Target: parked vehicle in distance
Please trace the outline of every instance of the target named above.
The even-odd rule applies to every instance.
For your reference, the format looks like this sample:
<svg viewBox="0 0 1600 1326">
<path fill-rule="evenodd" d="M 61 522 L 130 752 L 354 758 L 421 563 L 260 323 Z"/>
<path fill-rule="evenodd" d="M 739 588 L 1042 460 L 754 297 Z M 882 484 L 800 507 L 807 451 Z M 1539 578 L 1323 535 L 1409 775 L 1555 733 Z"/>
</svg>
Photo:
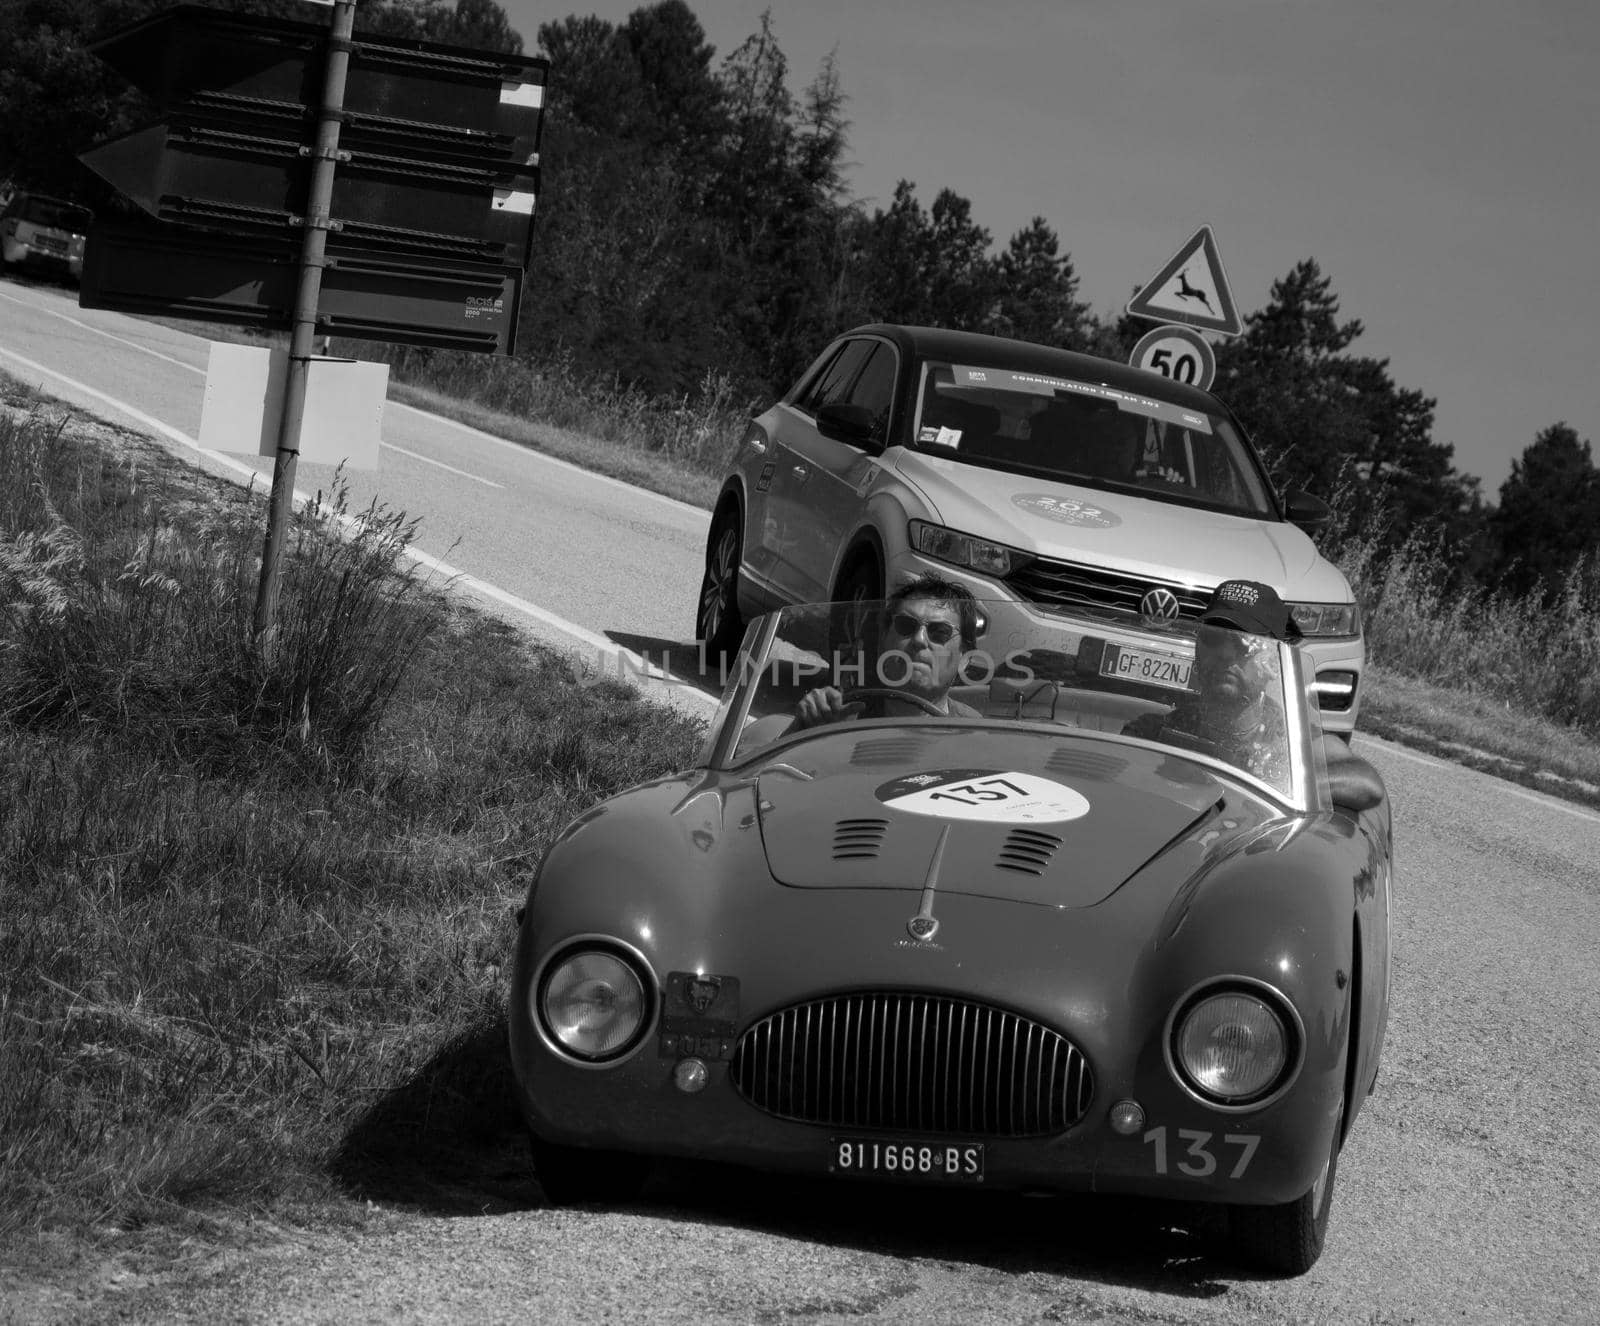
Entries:
<svg viewBox="0 0 1600 1326">
<path fill-rule="evenodd" d="M 698 637 L 720 656 L 737 648 L 746 619 L 776 607 L 826 599 L 880 599 L 903 580 L 930 571 L 953 576 L 981 598 L 1007 601 L 1022 631 L 1064 607 L 1114 607 L 1142 614 L 1144 658 L 1130 645 L 1125 660 L 1181 690 L 1188 674 L 1183 637 L 1172 625 L 1196 618 L 1218 583 L 1237 576 L 1267 583 L 1291 604 L 1313 664 L 1324 727 L 1348 737 L 1358 717 L 1365 648 L 1359 609 L 1345 575 L 1319 554 L 1309 535 L 1329 518 L 1328 505 L 1299 490 L 1278 494 L 1238 421 L 1215 395 L 1113 361 L 995 337 L 914 327 L 871 324 L 831 342 L 785 397 L 750 423 L 713 509 L 696 624 Z"/>
<path fill-rule="evenodd" d="M 78 282 L 81 278 L 86 237 L 93 218 L 89 210 L 76 204 L 41 194 L 12 189 L 9 194 L 0 190 L 0 269 L 16 268 L 39 271 Z"/>
<path fill-rule="evenodd" d="M 1174 1198 L 1223 1206 L 1231 1255 L 1284 1275 L 1305 1272 L 1324 1247 L 1340 1148 L 1376 1080 L 1389 1009 L 1391 816 L 1377 772 L 1320 729 L 1308 645 L 1239 633 L 1263 701 L 1280 715 L 1246 756 L 1177 732 L 1160 688 L 1102 666 L 1120 627 L 1116 616 L 1063 608 L 992 637 L 1007 602 L 979 603 L 946 714 L 913 694 L 883 635 L 903 629 L 950 647 L 953 632 L 873 601 L 789 607 L 753 620 L 696 768 L 634 788 L 590 808 L 554 839 L 520 912 L 508 1013 L 515 1092 L 533 1140 L 536 1175 L 552 1202 L 626 1198 L 640 1188 L 652 1157 L 693 1158 L 836 1179 L 845 1205 L 849 1180 Z M 803 704 L 828 687 L 842 692 L 833 718 L 811 722 Z"/>
</svg>

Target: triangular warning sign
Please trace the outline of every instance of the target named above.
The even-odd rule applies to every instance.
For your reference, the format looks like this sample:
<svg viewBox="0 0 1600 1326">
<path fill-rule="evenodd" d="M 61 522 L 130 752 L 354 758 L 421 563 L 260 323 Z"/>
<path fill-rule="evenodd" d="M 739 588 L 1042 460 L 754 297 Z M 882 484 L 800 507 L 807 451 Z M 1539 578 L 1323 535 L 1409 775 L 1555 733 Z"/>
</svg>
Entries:
<svg viewBox="0 0 1600 1326">
<path fill-rule="evenodd" d="M 1209 225 L 1202 226 L 1157 275 L 1125 307 L 1128 315 L 1170 323 L 1177 323 L 1230 336 L 1239 335 L 1243 329 Z"/>
</svg>

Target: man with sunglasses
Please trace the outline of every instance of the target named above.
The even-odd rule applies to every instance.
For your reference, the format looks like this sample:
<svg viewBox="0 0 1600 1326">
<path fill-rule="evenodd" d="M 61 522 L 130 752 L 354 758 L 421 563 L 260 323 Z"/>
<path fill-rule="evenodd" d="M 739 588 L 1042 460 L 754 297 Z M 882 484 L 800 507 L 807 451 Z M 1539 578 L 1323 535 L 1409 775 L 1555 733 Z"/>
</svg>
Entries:
<svg viewBox="0 0 1600 1326">
<path fill-rule="evenodd" d="M 917 716 L 980 717 L 979 711 L 949 696 L 964 654 L 976 646 L 980 614 L 974 597 L 965 587 L 931 574 L 905 584 L 886 602 L 880 622 L 876 665 L 862 669 L 860 680 L 848 689 L 832 685 L 811 690 L 798 702 L 793 729 L 869 716 Z"/>
<path fill-rule="evenodd" d="M 1124 734 L 1183 745 L 1192 737 L 1229 762 L 1276 786 L 1282 783 L 1286 750 L 1284 717 L 1279 703 L 1267 694 L 1272 675 L 1269 639 L 1297 639 L 1301 634 L 1282 598 L 1267 584 L 1232 579 L 1219 586 L 1198 622 L 1191 692 L 1178 701 L 1170 713 L 1142 716 L 1124 728 Z"/>
</svg>

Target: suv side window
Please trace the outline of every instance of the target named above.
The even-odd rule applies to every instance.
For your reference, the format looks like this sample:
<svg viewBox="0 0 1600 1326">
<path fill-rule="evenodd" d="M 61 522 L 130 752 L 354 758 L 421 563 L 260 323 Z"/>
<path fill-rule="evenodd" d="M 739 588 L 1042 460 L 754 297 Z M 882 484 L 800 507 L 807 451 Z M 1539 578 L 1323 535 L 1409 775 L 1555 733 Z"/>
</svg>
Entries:
<svg viewBox="0 0 1600 1326">
<path fill-rule="evenodd" d="M 891 346 L 882 342 L 875 342 L 869 358 L 849 391 L 848 402 L 867 408 L 872 413 L 874 421 L 874 437 L 881 443 L 887 436 L 897 365 L 897 354 Z"/>
<path fill-rule="evenodd" d="M 813 416 L 824 405 L 847 399 L 846 394 L 852 381 L 876 343 L 868 340 L 857 339 L 847 342 L 833 360 L 794 403 L 798 408 Z"/>
</svg>

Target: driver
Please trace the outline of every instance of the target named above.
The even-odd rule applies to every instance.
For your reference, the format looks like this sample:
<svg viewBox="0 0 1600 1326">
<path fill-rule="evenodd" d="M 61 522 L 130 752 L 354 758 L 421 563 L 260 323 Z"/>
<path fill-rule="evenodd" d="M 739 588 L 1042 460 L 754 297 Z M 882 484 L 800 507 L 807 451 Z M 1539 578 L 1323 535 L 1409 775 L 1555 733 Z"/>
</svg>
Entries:
<svg viewBox="0 0 1600 1326">
<path fill-rule="evenodd" d="M 1158 741 L 1171 736 L 1197 738 L 1216 748 L 1220 757 L 1273 785 L 1282 785 L 1286 752 L 1285 719 L 1279 702 L 1268 695 L 1271 655 L 1264 637 L 1291 640 L 1301 636 L 1286 604 L 1270 586 L 1253 581 L 1229 580 L 1218 587 L 1198 622 L 1192 692 L 1181 698 L 1169 713 L 1144 715 L 1124 727 L 1125 734 Z"/>
<path fill-rule="evenodd" d="M 835 686 L 822 686 L 806 693 L 797 706 L 793 730 L 860 717 L 869 707 L 873 716 L 940 715 L 955 717 L 980 717 L 979 711 L 949 696 L 949 689 L 956 679 L 964 653 L 977 647 L 979 613 L 975 597 L 963 586 L 931 574 L 909 581 L 885 603 L 880 623 L 878 667 L 866 675 L 858 688 L 875 692 L 867 698 L 846 700 L 846 692 Z"/>
</svg>

